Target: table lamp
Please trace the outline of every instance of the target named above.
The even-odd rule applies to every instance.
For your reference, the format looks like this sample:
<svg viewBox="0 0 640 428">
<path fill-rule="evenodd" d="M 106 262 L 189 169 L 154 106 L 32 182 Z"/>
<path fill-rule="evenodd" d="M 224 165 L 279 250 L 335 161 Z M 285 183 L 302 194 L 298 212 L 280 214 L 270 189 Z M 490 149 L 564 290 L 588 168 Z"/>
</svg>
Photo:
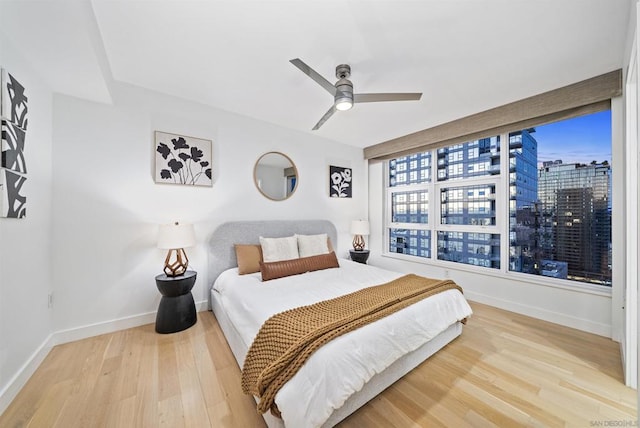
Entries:
<svg viewBox="0 0 640 428">
<path fill-rule="evenodd" d="M 196 242 L 194 229 L 192 224 L 175 222 L 171 224 L 160 225 L 159 230 L 157 246 L 160 249 L 165 249 L 169 250 L 165 259 L 164 272 L 167 276 L 172 277 L 182 275 L 186 272 L 188 265 L 188 259 L 184 249 L 186 247 L 194 246 Z"/>
<path fill-rule="evenodd" d="M 363 235 L 369 235 L 369 222 L 364 220 L 355 220 L 357 221 L 352 221 L 350 230 L 351 234 L 355 235 L 353 241 L 353 246 L 354 250 L 359 251 L 364 250 L 365 244 L 364 240 Z"/>
</svg>

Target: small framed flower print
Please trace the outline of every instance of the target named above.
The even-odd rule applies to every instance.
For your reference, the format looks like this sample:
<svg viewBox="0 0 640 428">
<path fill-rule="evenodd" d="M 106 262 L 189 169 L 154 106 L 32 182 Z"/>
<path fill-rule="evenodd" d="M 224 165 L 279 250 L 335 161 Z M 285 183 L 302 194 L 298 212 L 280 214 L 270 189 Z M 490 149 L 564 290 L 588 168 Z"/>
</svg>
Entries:
<svg viewBox="0 0 640 428">
<path fill-rule="evenodd" d="M 338 166 L 329 166 L 329 193 L 330 197 L 339 198 L 352 198 L 352 169 Z"/>
</svg>

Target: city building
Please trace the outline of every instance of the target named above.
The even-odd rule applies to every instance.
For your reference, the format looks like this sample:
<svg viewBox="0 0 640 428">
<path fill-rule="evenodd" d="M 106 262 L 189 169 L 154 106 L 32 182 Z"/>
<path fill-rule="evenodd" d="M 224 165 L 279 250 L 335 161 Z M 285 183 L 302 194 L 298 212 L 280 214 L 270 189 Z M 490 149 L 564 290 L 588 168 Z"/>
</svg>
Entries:
<svg viewBox="0 0 640 428">
<path fill-rule="evenodd" d="M 431 152 L 422 152 L 389 161 L 389 187 L 426 184 L 431 181 Z M 422 187 L 414 190 L 393 192 L 392 197 L 392 204 L 393 210 L 392 214 L 393 222 L 399 223 L 426 224 L 428 220 L 428 191 Z M 410 228 L 397 228 L 390 231 L 389 245 L 391 252 L 412 255 L 427 258 L 431 258 L 430 244 L 431 234 L 429 230 L 425 230 Z"/>
<path fill-rule="evenodd" d="M 475 185 L 455 186 L 455 180 L 473 177 L 491 176 L 500 172 L 500 138 L 497 136 L 437 149 L 436 182 L 443 183 L 437 188 L 440 210 L 439 217 L 441 225 L 461 225 L 490 226 L 496 224 L 496 183 L 491 183 Z M 428 206 L 429 200 L 427 186 L 432 179 L 431 152 L 424 152 L 391 160 L 389 164 L 389 187 L 399 187 L 391 193 L 392 203 L 392 222 L 407 224 L 413 227 L 389 229 L 389 246 L 391 252 L 431 258 L 431 230 L 420 229 L 418 225 L 425 225 L 428 221 Z M 438 259 L 496 268 L 500 266 L 499 235 L 488 233 L 475 233 L 451 231 L 438 231 L 437 237 Z M 402 191 L 401 186 L 413 186 L 406 191 Z"/>
<path fill-rule="evenodd" d="M 510 133 L 509 138 L 509 201 L 510 249 L 509 270 L 514 271 L 532 273 L 538 273 L 541 259 L 538 249 L 538 207 L 536 203 L 538 199 L 538 179 L 537 175 L 538 143 L 532 134 L 536 132 L 534 127 L 525 130 Z"/>
<path fill-rule="evenodd" d="M 611 262 L 610 258 L 611 226 L 610 193 L 611 170 L 608 162 L 585 164 L 574 163 L 565 164 L 560 161 L 544 162 L 538 173 L 538 195 L 540 203 L 540 210 L 538 214 L 539 230 L 538 234 L 540 238 L 539 245 L 542 259 L 566 262 L 568 266 L 567 273 L 568 278 L 607 285 L 611 285 Z"/>
</svg>

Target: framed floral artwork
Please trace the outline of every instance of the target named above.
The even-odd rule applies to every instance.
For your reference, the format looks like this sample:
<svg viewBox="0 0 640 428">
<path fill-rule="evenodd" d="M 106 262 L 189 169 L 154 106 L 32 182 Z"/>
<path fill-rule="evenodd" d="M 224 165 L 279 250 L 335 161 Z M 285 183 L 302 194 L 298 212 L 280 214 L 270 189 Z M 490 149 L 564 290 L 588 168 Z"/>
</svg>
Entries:
<svg viewBox="0 0 640 428">
<path fill-rule="evenodd" d="M 338 166 L 329 166 L 329 196 L 335 198 L 352 198 L 352 169 Z"/>
<path fill-rule="evenodd" d="M 155 131 L 155 182 L 160 183 L 199 186 L 212 186 L 212 141 L 188 136 Z"/>
</svg>

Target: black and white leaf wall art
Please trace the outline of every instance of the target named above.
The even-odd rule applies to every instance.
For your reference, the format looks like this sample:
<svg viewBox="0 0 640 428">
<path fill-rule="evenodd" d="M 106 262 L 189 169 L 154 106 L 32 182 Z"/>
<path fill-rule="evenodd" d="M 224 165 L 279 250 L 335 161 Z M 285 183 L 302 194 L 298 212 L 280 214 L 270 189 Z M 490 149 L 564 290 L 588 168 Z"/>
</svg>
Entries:
<svg viewBox="0 0 640 428">
<path fill-rule="evenodd" d="M 9 169 L 16 172 L 26 174 L 27 170 L 24 155 L 24 147 L 26 131 L 8 121 L 3 119 L 1 122 L 1 150 L 0 167 Z"/>
<path fill-rule="evenodd" d="M 6 169 L 0 169 L 0 216 L 10 218 L 24 218 L 26 215 L 26 198 L 23 193 L 24 185 L 26 181 L 26 177 Z"/>
<path fill-rule="evenodd" d="M 0 94 L 0 115 L 4 118 L 26 131 L 28 122 L 27 115 L 27 98 L 25 94 L 25 89 L 19 81 L 10 73 L 3 68 L 0 72 L 0 80 L 2 87 Z"/>
<path fill-rule="evenodd" d="M 352 169 L 338 166 L 329 166 L 329 183 L 330 191 L 329 193 L 330 197 L 341 198 L 352 198 Z"/>
<path fill-rule="evenodd" d="M 4 69 L 0 69 L 0 136 L 0 217 L 17 218 L 24 218 L 26 214 L 26 197 L 24 191 L 27 171 L 25 157 L 25 145 L 28 120 L 27 96 L 24 86 L 10 73 Z"/>
<path fill-rule="evenodd" d="M 212 186 L 212 141 L 187 136 L 155 131 L 155 154 L 156 158 L 155 167 L 155 183 L 161 183 L 200 186 Z"/>
</svg>

